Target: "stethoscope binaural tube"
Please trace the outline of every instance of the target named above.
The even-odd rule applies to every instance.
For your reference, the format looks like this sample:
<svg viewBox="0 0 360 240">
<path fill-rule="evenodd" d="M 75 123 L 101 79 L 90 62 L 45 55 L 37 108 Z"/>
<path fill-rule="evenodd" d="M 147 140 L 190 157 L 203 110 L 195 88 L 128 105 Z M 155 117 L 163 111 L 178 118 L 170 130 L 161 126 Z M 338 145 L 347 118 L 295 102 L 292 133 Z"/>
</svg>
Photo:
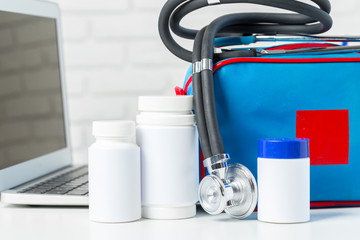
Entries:
<svg viewBox="0 0 360 240">
<path fill-rule="evenodd" d="M 319 0 L 313 1 L 321 7 L 321 10 L 313 6 L 292 0 L 278 0 L 274 1 L 258 0 L 223 0 L 220 4 L 235 3 L 250 3 L 276 7 L 300 13 L 300 14 L 247 13 L 233 14 L 221 17 L 212 22 L 206 29 L 201 50 L 201 60 L 213 59 L 213 43 L 215 36 L 223 30 L 229 27 L 238 34 L 242 32 L 253 33 L 253 32 L 266 33 L 317 33 L 325 31 L 330 28 L 332 23 L 331 19 L 327 13 L 330 12 L 330 3 L 326 0 Z M 187 61 L 192 60 L 192 53 L 178 45 L 171 36 L 169 25 L 176 34 L 188 34 L 188 38 L 192 37 L 196 30 L 188 30 L 184 28 L 179 28 L 178 22 L 186 15 L 193 10 L 210 5 L 207 1 L 201 0 L 186 1 L 182 0 L 173 0 L 166 2 L 160 14 L 159 21 L 159 30 L 161 38 L 170 51 L 179 57 Z M 221 136 L 218 130 L 216 116 L 216 110 L 211 91 L 212 77 L 211 69 L 202 69 L 201 74 L 205 80 L 199 80 L 205 84 L 202 87 L 204 105 L 204 116 L 206 116 L 208 135 L 199 131 L 199 136 L 204 135 L 203 139 L 208 138 L 211 148 L 209 154 L 203 149 L 204 155 L 213 155 L 223 153 L 224 148 L 222 144 Z M 199 113 L 199 108 L 194 110 Z M 194 65 L 199 64 L 197 60 Z"/>
<path fill-rule="evenodd" d="M 221 138 L 220 132 L 218 126 L 216 114 L 213 84 L 213 78 L 212 67 L 201 71 L 202 92 L 204 104 L 204 109 L 207 128 L 212 155 L 220 154 L 225 152 Z M 204 33 L 201 49 L 201 62 L 205 61 L 208 59 L 212 60 L 213 58 L 214 39 L 217 32 L 228 26 L 232 26 L 244 22 L 244 23 L 249 22 L 251 23 L 256 21 L 263 22 L 269 21 L 267 14 L 255 13 L 244 13 L 240 14 L 231 14 L 218 18 L 208 25 Z M 283 26 L 261 26 L 263 33 L 267 27 L 272 31 L 274 30 L 278 33 L 288 33 L 295 27 L 294 31 L 301 30 L 299 26 Z M 281 22 L 282 16 L 277 18 L 279 19 L 273 18 L 274 22 Z M 195 111 L 197 113 L 196 108 Z"/>
<path fill-rule="evenodd" d="M 170 0 L 165 3 L 159 17 L 159 30 L 161 38 L 165 45 L 173 54 L 186 61 L 193 62 L 193 89 L 195 112 L 200 141 L 205 159 L 204 164 L 210 175 L 204 178 L 200 184 L 199 193 L 200 203 L 209 214 L 217 214 L 224 210 L 231 215 L 238 218 L 243 218 L 251 214 L 257 203 L 257 189 L 255 179 L 249 170 L 240 164 L 227 165 L 230 157 L 225 151 L 218 124 L 215 104 L 212 63 L 214 58 L 214 38 L 219 37 L 250 35 L 254 33 L 267 34 L 313 34 L 325 32 L 331 27 L 332 21 L 329 15 L 330 5 L 328 0 L 313 0 L 320 8 L 294 0 L 218 0 L 216 4 L 241 3 L 250 3 L 284 9 L 295 13 L 242 13 L 225 15 L 216 19 L 199 31 L 180 26 L 181 19 L 189 13 L 197 9 L 211 5 L 215 1 L 195 0 L 190 1 L 180 0 Z M 195 38 L 193 52 L 181 47 L 172 37 L 170 29 L 178 36 L 191 39 Z M 257 51 L 247 51 L 256 56 Z"/>
<path fill-rule="evenodd" d="M 292 0 L 274 0 L 270 1 L 266 0 L 221 0 L 219 4 L 242 3 L 249 3 L 285 9 L 301 14 L 265 13 L 260 14 L 266 15 L 268 20 L 262 23 L 252 24 L 243 23 L 240 25 L 229 26 L 218 33 L 221 36 L 228 36 L 232 34 L 240 35 L 242 33 L 267 33 L 272 34 L 279 33 L 279 27 L 283 29 L 285 33 L 292 34 L 300 33 L 305 34 L 314 34 L 327 31 L 332 26 L 332 20 L 328 14 L 330 11 L 330 4 L 328 0 L 311 0 L 320 7 L 320 9 L 304 3 Z M 205 0 L 168 0 L 163 7 L 159 15 L 158 28 L 161 38 L 166 47 L 176 56 L 186 61 L 191 62 L 192 58 L 192 52 L 180 46 L 173 38 L 170 29 L 176 35 L 190 39 L 194 39 L 197 32 L 197 30 L 183 28 L 179 24 L 182 18 L 192 11 L 208 6 L 214 5 Z M 271 24 L 275 16 L 283 18 L 280 22 Z M 277 24 L 283 24 L 280 26 Z"/>
<path fill-rule="evenodd" d="M 201 78 L 201 71 L 200 73 L 201 65 L 200 61 L 201 59 L 201 47 L 203 35 L 205 31 L 205 27 L 198 32 L 198 33 L 194 41 L 194 50 L 192 56 L 192 61 L 196 64 L 193 64 L 192 83 L 193 81 L 193 91 L 197 93 L 194 96 L 194 107 L 198 112 L 195 116 L 201 144 L 202 151 L 205 159 L 211 157 L 211 149 L 208 135 L 207 131 L 207 127 L 204 113 L 203 94 Z"/>
</svg>

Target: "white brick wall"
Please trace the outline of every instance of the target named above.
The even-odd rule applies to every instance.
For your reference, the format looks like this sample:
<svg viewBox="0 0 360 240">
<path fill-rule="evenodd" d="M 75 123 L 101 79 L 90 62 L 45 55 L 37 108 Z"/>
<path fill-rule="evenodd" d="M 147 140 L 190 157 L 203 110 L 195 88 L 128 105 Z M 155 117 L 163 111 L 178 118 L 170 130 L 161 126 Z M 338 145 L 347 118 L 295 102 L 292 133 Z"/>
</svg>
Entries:
<svg viewBox="0 0 360 240">
<path fill-rule="evenodd" d="M 181 86 L 188 64 L 178 59 L 168 52 L 159 39 L 157 31 L 157 18 L 164 0 L 57 0 L 63 12 L 63 29 L 67 86 L 70 113 L 72 142 L 74 153 L 74 160 L 78 163 L 87 161 L 87 147 L 93 140 L 91 133 L 91 124 L 92 120 L 109 119 L 130 119 L 134 120 L 137 112 L 137 95 L 164 95 L 173 94 L 173 88 L 177 85 Z M 356 27 L 360 25 L 360 17 L 357 11 L 360 7 L 360 1 L 350 0 L 343 1 L 332 1 L 334 26 L 328 34 L 345 34 L 360 35 L 360 29 Z M 206 23 L 211 17 L 230 10 L 261 11 L 266 9 L 247 5 L 235 6 L 219 8 L 215 7 L 188 17 L 184 19 L 184 24 L 189 27 L 194 24 L 195 19 L 200 21 L 196 26 Z M 191 46 L 191 43 L 186 42 L 187 46 Z"/>
<path fill-rule="evenodd" d="M 130 4 L 131 1 L 125 0 L 62 0 L 54 2 L 61 2 L 62 9 L 71 12 L 81 11 L 79 12 L 85 11 L 89 12 L 91 11 L 96 12 L 109 11 L 113 11 L 126 10 L 129 8 Z"/>
<path fill-rule="evenodd" d="M 115 67 L 116 68 L 122 66 L 124 61 L 123 56 L 124 54 L 125 44 L 115 43 L 99 42 L 88 41 L 84 42 L 80 42 L 74 43 L 65 48 L 66 64 L 71 68 L 77 68 L 81 67 L 85 69 L 92 67 L 99 68 Z"/>
</svg>

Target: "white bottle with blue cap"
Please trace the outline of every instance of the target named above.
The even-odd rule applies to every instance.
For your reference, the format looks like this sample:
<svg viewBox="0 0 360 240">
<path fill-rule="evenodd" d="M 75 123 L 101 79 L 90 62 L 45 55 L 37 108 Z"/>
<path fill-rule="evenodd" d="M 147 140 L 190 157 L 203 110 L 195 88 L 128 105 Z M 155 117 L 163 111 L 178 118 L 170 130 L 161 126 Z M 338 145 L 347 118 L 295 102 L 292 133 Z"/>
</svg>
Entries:
<svg viewBox="0 0 360 240">
<path fill-rule="evenodd" d="M 266 222 L 279 223 L 293 223 L 306 222 L 310 220 L 310 165 L 308 139 L 298 138 L 273 138 L 271 139 L 260 139 L 258 143 L 258 189 L 259 193 L 258 208 L 258 220 Z"/>
</svg>

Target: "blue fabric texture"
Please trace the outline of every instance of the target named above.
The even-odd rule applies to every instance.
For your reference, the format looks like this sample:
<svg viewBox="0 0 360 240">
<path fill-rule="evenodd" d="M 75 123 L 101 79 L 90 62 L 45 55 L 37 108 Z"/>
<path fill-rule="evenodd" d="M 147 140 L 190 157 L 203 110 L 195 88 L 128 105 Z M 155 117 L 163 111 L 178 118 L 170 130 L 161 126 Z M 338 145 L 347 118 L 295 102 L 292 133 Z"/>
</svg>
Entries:
<svg viewBox="0 0 360 240">
<path fill-rule="evenodd" d="M 214 75 L 214 85 L 218 120 L 226 151 L 231 157 L 230 163 L 240 163 L 248 167 L 256 178 L 257 172 L 258 139 L 267 138 L 296 138 L 296 110 L 338 110 L 349 109 L 349 163 L 342 165 L 319 165 L 311 166 L 311 201 L 351 201 L 360 200 L 360 62 L 294 63 L 259 63 L 243 62 L 228 64 L 217 70 Z M 360 58 L 360 53 L 343 53 L 341 54 L 327 54 L 279 55 L 272 58 L 300 59 L 315 58 Z M 185 80 L 186 83 L 192 72 L 190 67 Z M 187 94 L 193 94 L 191 85 L 188 89 Z"/>
</svg>

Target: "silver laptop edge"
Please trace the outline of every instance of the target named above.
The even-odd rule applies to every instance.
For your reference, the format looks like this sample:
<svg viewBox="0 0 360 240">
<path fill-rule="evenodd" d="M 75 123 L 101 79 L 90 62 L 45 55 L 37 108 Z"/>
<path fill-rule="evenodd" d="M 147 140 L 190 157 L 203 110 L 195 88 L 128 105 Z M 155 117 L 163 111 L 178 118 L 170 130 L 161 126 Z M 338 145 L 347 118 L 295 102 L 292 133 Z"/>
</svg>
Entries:
<svg viewBox="0 0 360 240">
<path fill-rule="evenodd" d="M 54 19 L 56 24 L 56 34 L 58 57 L 60 77 L 63 112 L 65 139 L 66 146 L 58 150 L 46 154 L 5 168 L 0 170 L 0 192 L 2 192 L 1 201 L 22 204 L 70 205 L 87 205 L 87 198 L 76 196 L 69 196 L 59 201 L 56 196 L 49 195 L 45 196 L 32 194 L 19 194 L 22 196 L 14 196 L 14 190 L 8 190 L 8 189 L 21 185 L 34 179 L 39 180 L 43 180 L 50 177 L 45 175 L 68 166 L 72 166 L 72 157 L 70 141 L 69 124 L 64 68 L 63 51 L 62 46 L 60 12 L 58 5 L 54 3 L 42 1 L 30 0 L 0 0 L 0 12 L 6 12 L 24 14 L 32 16 L 42 17 Z M 60 172 L 55 174 L 62 174 Z M 39 179 L 42 175 L 44 177 Z M 26 198 L 29 196 L 33 198 Z"/>
<path fill-rule="evenodd" d="M 35 179 L 26 183 L 13 188 L 2 193 L 1 197 L 1 201 L 5 203 L 17 204 L 36 205 L 46 205 L 69 206 L 88 206 L 88 197 L 83 196 L 67 195 L 52 195 L 32 194 L 22 193 L 17 193 L 28 187 L 36 184 L 40 182 L 43 182 L 55 177 L 63 174 L 67 172 L 69 168 L 64 168 Z"/>
</svg>

